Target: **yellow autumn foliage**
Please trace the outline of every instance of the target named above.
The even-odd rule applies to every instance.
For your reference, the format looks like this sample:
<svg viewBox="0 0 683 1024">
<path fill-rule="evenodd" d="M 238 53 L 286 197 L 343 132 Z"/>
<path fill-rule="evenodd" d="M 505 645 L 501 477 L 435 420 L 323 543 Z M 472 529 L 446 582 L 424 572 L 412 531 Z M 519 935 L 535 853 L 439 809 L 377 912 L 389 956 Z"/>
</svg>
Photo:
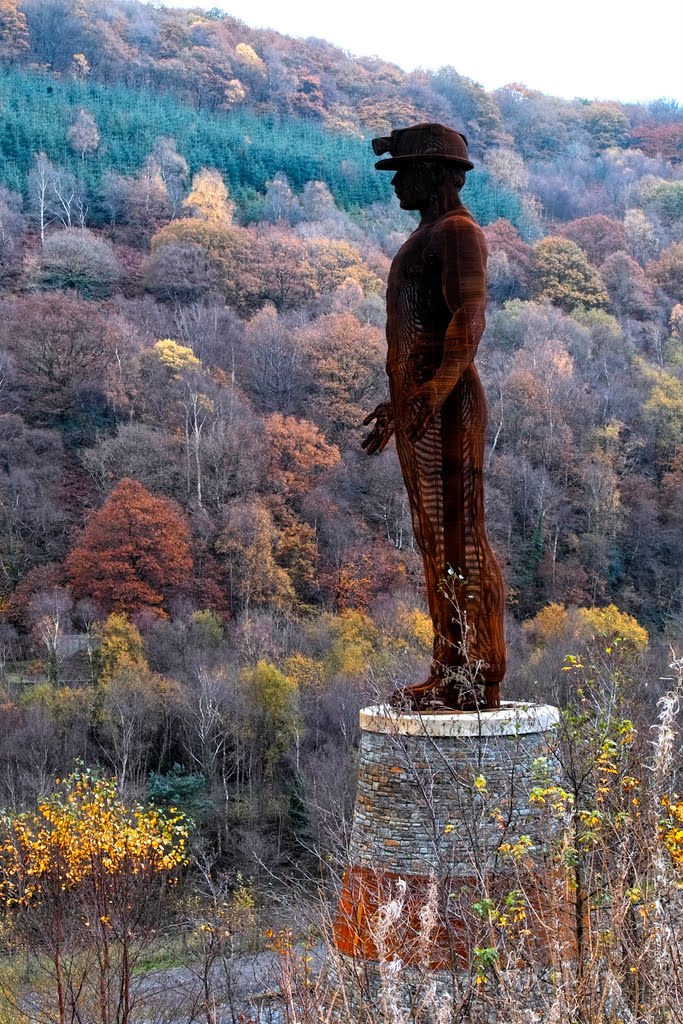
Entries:
<svg viewBox="0 0 683 1024">
<path fill-rule="evenodd" d="M 284 661 L 283 670 L 287 677 L 294 681 L 298 687 L 313 690 L 319 690 L 323 687 L 324 663 L 300 652 L 295 652 Z"/>
<path fill-rule="evenodd" d="M 8 908 L 35 905 L 52 898 L 61 891 L 73 890 L 96 877 L 100 886 L 107 888 L 107 879 L 121 875 L 155 877 L 172 871 L 187 861 L 188 827 L 184 816 L 173 808 L 166 814 L 151 806 L 126 806 L 119 793 L 115 779 L 100 778 L 83 769 L 59 783 L 56 792 L 42 802 L 35 813 L 5 814 L 0 821 L 0 903 Z"/>
<path fill-rule="evenodd" d="M 368 671 L 378 640 L 378 630 L 370 618 L 362 612 L 349 609 L 336 616 L 329 616 L 332 638 L 329 655 L 327 659 L 327 671 L 330 676 L 339 675 L 354 677 L 361 677 Z"/>
<path fill-rule="evenodd" d="M 683 383 L 677 375 L 657 367 L 650 366 L 642 359 L 637 359 L 636 363 L 645 379 L 653 385 L 648 399 L 643 406 L 643 412 L 646 419 L 653 423 L 657 432 L 657 444 L 662 455 L 671 457 L 683 443 Z"/>
<path fill-rule="evenodd" d="M 242 42 L 235 47 L 235 54 L 241 63 L 253 70 L 261 73 L 265 75 L 268 72 L 264 61 L 249 44 Z"/>
<path fill-rule="evenodd" d="M 98 653 L 100 667 L 99 678 L 102 683 L 107 683 L 116 675 L 118 670 L 124 667 L 143 670 L 148 668 L 142 636 L 137 628 L 124 613 L 111 613 L 98 631 L 100 643 Z"/>
<path fill-rule="evenodd" d="M 558 603 L 551 603 L 539 611 L 535 617 L 524 624 L 524 631 L 539 650 L 561 641 L 577 640 L 584 643 L 601 642 L 609 652 L 614 645 L 625 647 L 632 652 L 641 653 L 648 649 L 649 635 L 636 619 L 613 604 L 603 607 L 579 608 L 568 608 Z"/>
<path fill-rule="evenodd" d="M 638 652 L 645 651 L 649 643 L 649 634 L 638 622 L 634 617 L 627 613 L 620 611 L 616 605 L 612 604 L 601 608 L 582 608 L 578 610 L 577 615 L 582 628 L 581 631 L 584 639 L 604 639 L 606 643 L 625 643 L 630 647 Z"/>
<path fill-rule="evenodd" d="M 565 606 L 559 603 L 551 603 L 539 611 L 534 618 L 524 624 L 524 630 L 537 646 L 544 647 L 567 631 L 569 623 L 569 613 Z"/>
<path fill-rule="evenodd" d="M 219 172 L 215 170 L 204 168 L 194 175 L 190 192 L 183 202 L 183 207 L 189 210 L 196 216 L 206 220 L 227 225 L 231 224 L 236 205 L 229 199 L 228 190 Z"/>
<path fill-rule="evenodd" d="M 201 362 L 194 354 L 191 348 L 183 345 L 172 339 L 161 339 L 154 344 L 153 350 L 161 362 L 175 375 L 188 370 L 200 370 Z"/>
<path fill-rule="evenodd" d="M 256 666 L 243 670 L 242 680 L 255 714 L 254 723 L 262 746 L 264 771 L 267 778 L 272 776 L 276 766 L 302 732 L 303 727 L 299 712 L 299 690 L 295 680 L 286 675 L 270 662 L 260 659 Z"/>
<path fill-rule="evenodd" d="M 667 815 L 659 822 L 658 829 L 659 838 L 670 855 L 675 865 L 679 870 L 683 870 L 683 801 L 675 793 L 671 798 L 664 796 L 661 801 Z"/>
<path fill-rule="evenodd" d="M 426 651 L 431 651 L 433 645 L 434 635 L 434 629 L 432 620 L 429 614 L 419 609 L 412 609 L 407 615 L 410 637 L 415 640 L 418 646 Z"/>
</svg>

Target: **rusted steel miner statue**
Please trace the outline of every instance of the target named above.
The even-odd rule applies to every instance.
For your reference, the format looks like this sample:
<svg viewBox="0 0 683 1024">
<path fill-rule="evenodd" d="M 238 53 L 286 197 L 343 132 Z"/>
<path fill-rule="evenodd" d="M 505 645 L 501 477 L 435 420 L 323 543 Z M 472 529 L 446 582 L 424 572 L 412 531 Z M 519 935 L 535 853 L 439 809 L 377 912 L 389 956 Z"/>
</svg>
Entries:
<svg viewBox="0 0 683 1024">
<path fill-rule="evenodd" d="M 485 396 L 473 361 L 485 324 L 486 288 L 486 247 L 483 233 L 459 198 L 466 171 L 472 169 L 464 136 L 440 124 L 419 124 L 373 140 L 374 153 L 390 155 L 376 163 L 376 169 L 396 171 L 392 183 L 402 208 L 419 211 L 422 220 L 392 261 L 387 294 L 387 366 L 391 400 L 378 406 L 363 422 L 375 424 L 362 445 L 369 454 L 382 451 L 394 433 L 410 505 L 414 532 L 424 563 L 428 601 L 435 633 L 431 673 L 426 681 L 399 691 L 395 701 L 425 708 L 436 703 L 455 709 L 490 708 L 500 706 L 499 685 L 505 673 L 506 657 L 503 627 L 504 593 L 501 573 L 487 538 L 484 522 L 483 462 L 486 415 Z"/>
</svg>

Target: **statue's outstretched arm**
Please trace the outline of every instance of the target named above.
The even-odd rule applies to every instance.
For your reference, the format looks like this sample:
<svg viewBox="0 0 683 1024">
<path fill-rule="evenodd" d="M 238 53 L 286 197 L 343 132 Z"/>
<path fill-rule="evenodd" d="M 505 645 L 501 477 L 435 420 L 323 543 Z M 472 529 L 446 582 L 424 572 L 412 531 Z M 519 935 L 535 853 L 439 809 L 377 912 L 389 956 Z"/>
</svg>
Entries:
<svg viewBox="0 0 683 1024">
<path fill-rule="evenodd" d="M 424 383 L 409 400 L 409 439 L 414 443 L 423 435 L 429 424 L 458 383 L 462 375 L 474 358 L 485 323 L 486 295 L 486 253 L 481 233 L 470 221 L 453 217 L 436 229 L 433 245 L 442 268 L 442 293 L 452 316 L 445 335 L 442 362 L 432 379 Z"/>
</svg>

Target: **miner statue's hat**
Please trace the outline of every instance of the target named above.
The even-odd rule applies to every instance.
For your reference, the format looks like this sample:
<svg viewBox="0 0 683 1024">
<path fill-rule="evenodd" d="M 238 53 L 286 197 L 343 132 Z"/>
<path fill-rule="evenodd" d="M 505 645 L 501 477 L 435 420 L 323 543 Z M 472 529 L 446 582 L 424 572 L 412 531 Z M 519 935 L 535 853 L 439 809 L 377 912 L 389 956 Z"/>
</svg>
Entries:
<svg viewBox="0 0 683 1024">
<path fill-rule="evenodd" d="M 439 123 L 423 123 L 406 128 L 394 130 L 389 137 L 379 137 L 372 140 L 372 146 L 375 154 L 379 156 L 388 152 L 391 157 L 377 162 L 374 167 L 379 170 L 394 170 L 409 162 L 422 161 L 442 161 L 455 163 L 470 171 L 475 166 L 469 159 L 467 140 L 464 135 Z"/>
</svg>

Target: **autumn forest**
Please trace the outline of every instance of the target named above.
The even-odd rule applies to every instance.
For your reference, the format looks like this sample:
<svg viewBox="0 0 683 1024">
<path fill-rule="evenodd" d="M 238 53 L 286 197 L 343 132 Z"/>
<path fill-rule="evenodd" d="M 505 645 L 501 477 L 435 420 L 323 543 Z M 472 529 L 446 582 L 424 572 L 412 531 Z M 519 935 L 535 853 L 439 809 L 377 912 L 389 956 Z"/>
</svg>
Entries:
<svg viewBox="0 0 683 1024">
<path fill-rule="evenodd" d="M 384 289 L 390 260 L 416 222 L 397 206 L 386 175 L 375 174 L 369 137 L 418 121 L 440 121 L 466 133 L 474 163 L 462 196 L 487 234 L 490 306 L 477 362 L 488 396 L 487 527 L 506 579 L 510 668 L 503 695 L 569 703 L 597 677 L 626 685 L 629 719 L 648 729 L 683 638 L 683 109 L 667 99 L 643 105 L 556 99 L 514 83 L 491 94 L 452 67 L 408 73 L 377 58 L 355 59 L 320 39 L 296 40 L 244 24 L 219 11 L 183 10 L 125 0 L 0 0 L 0 803 L 7 819 L 0 845 L 0 900 L 24 909 L 20 935 L 66 973 L 45 936 L 57 918 L 28 914 L 36 895 L 26 879 L 41 836 L 77 834 L 84 850 L 116 820 L 146 864 L 107 898 L 77 857 L 64 870 L 94 921 L 121 911 L 121 935 L 159 926 L 158 876 L 189 877 L 182 898 L 183 926 L 210 967 L 227 955 L 222 929 L 253 939 L 264 891 L 294 878 L 303 887 L 345 832 L 353 802 L 357 709 L 424 674 L 432 645 L 419 559 L 395 449 L 368 458 L 360 448 L 363 418 L 385 395 Z M 80 952 L 68 961 L 73 973 L 86 957 L 100 1017 L 67 1017 L 77 984 L 60 980 L 58 1009 L 0 1019 L 136 1021 L 131 1003 L 109 1018 L 102 992 L 113 978 L 106 921 L 88 944 L 64 909 Z M 17 992 L 13 961 L 0 969 L 0 988 Z M 131 922 L 131 898 L 150 915 Z"/>
</svg>

